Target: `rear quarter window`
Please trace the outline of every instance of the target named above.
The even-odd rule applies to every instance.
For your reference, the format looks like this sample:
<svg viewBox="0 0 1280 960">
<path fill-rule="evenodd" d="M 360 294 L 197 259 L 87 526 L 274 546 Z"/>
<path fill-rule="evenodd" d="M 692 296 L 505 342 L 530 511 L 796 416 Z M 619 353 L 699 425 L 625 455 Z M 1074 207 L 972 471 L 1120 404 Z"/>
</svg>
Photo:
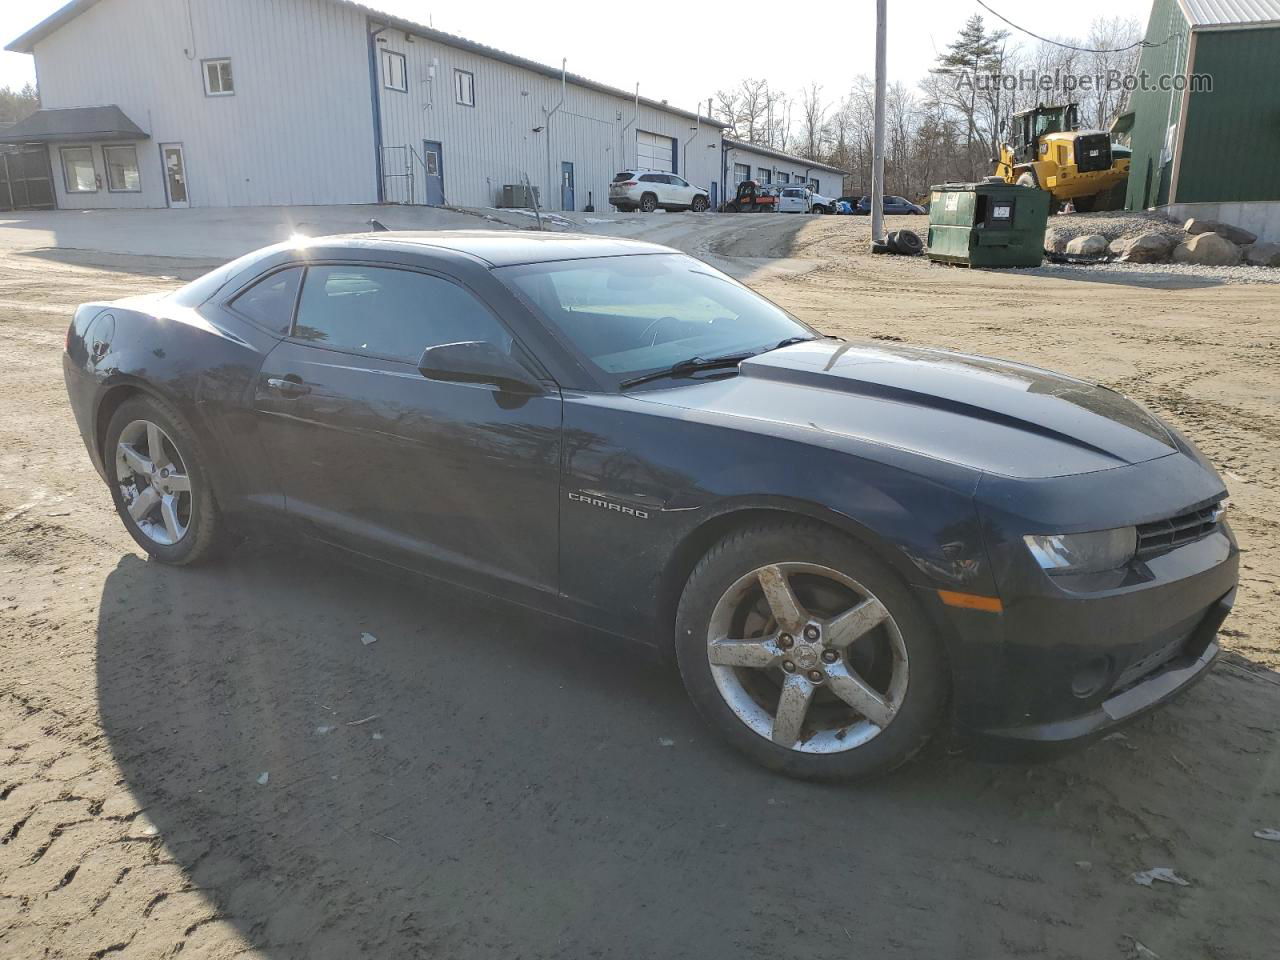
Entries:
<svg viewBox="0 0 1280 960">
<path fill-rule="evenodd" d="M 288 333 L 302 275 L 302 267 L 291 267 L 267 276 L 237 296 L 230 304 L 233 309 L 265 329 L 283 335 Z"/>
</svg>

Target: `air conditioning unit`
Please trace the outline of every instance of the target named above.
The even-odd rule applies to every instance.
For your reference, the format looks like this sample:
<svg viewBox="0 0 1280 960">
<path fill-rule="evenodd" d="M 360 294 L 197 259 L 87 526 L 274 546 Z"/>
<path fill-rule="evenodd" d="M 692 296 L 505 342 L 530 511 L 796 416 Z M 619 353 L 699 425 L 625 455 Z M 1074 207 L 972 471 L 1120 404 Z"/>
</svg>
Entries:
<svg viewBox="0 0 1280 960">
<path fill-rule="evenodd" d="M 502 186 L 501 198 L 499 206 L 503 208 L 532 208 L 536 205 L 540 206 L 540 193 L 538 187 L 529 188 L 522 184 L 506 184 Z"/>
</svg>

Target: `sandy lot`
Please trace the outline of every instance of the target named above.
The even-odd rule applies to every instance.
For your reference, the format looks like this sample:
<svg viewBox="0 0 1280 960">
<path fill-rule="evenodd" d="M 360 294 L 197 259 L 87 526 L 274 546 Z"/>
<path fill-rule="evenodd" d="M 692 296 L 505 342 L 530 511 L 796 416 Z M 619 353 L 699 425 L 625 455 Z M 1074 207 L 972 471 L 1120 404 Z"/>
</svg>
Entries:
<svg viewBox="0 0 1280 960">
<path fill-rule="evenodd" d="M 1225 472 L 1234 499 L 1230 518 L 1246 551 L 1239 603 L 1222 636 L 1229 656 L 1200 687 L 1116 737 L 1053 763 L 1033 767 L 984 765 L 944 744 L 894 778 L 857 790 L 781 781 L 738 760 L 700 726 L 671 671 L 600 637 L 438 586 L 382 580 L 285 545 L 251 544 L 222 566 L 177 572 L 145 561 L 116 520 L 63 401 L 59 356 L 69 312 L 80 300 L 167 288 L 199 266 L 188 261 L 43 251 L 9 252 L 0 265 L 0 958 L 698 957 L 1149 958 L 1231 959 L 1275 957 L 1280 845 L 1252 835 L 1280 825 L 1280 314 L 1277 288 L 1176 279 L 1173 287 L 1017 273 L 978 273 L 865 254 L 865 219 L 814 219 L 705 217 L 617 228 L 666 240 L 718 260 L 823 330 L 1002 355 L 1110 383 L 1182 427 Z M 1190 885 L 1136 885 L 1134 872 L 1172 866 Z"/>
</svg>

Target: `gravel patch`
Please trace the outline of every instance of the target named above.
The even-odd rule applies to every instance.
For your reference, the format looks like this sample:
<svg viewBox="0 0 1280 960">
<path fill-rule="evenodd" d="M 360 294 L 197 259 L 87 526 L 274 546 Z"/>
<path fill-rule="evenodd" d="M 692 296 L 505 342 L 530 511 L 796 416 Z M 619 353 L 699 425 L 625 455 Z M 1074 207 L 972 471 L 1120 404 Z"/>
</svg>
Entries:
<svg viewBox="0 0 1280 960">
<path fill-rule="evenodd" d="M 1023 269 L 1016 272 L 1037 275 L 1075 279 L 1105 279 L 1117 282 L 1128 282 L 1153 286 L 1176 284 L 1182 281 L 1203 281 L 1213 283 L 1280 284 L 1280 269 L 1241 265 L 1228 267 L 1185 264 L 1143 264 L 1112 262 L 1092 264 L 1056 264 L 1046 263 L 1040 267 Z"/>
<path fill-rule="evenodd" d="M 1049 218 L 1046 233 L 1046 248 L 1056 237 L 1067 239 L 1090 234 L 1100 234 L 1110 241 L 1138 236 L 1145 233 L 1160 233 L 1175 237 L 1180 241 L 1186 237 L 1182 226 L 1171 222 L 1162 215 L 1152 212 L 1110 211 L 1095 213 L 1059 214 Z"/>
</svg>

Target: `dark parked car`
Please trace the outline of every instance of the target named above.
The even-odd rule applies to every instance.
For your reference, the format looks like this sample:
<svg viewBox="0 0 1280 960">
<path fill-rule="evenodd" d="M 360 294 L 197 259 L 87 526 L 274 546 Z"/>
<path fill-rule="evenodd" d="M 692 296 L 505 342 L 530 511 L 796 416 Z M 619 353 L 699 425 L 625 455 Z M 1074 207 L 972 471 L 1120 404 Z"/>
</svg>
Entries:
<svg viewBox="0 0 1280 960">
<path fill-rule="evenodd" d="M 902 197 L 885 195 L 883 199 L 883 209 L 885 215 L 923 215 L 927 213 L 925 208 Z M 859 199 L 856 212 L 865 215 L 869 215 L 871 211 L 871 197 L 864 196 Z"/>
<path fill-rule="evenodd" d="M 829 339 L 708 265 L 660 246 L 603 238 L 481 232 L 353 235 L 275 246 L 241 258 L 170 294 L 80 306 L 68 333 L 64 375 L 84 442 L 131 536 L 156 560 L 183 565 L 212 556 L 231 531 L 284 531 L 650 643 L 675 657 L 693 703 L 722 736 L 765 766 L 801 777 L 848 778 L 889 770 L 916 752 L 946 720 L 977 739 L 1016 746 L 1057 744 L 1092 737 L 1170 697 L 1207 672 L 1237 584 L 1237 547 L 1222 514 L 1226 492 L 1214 470 L 1186 439 L 1119 393 L 1027 366 L 950 352 Z"/>
</svg>

